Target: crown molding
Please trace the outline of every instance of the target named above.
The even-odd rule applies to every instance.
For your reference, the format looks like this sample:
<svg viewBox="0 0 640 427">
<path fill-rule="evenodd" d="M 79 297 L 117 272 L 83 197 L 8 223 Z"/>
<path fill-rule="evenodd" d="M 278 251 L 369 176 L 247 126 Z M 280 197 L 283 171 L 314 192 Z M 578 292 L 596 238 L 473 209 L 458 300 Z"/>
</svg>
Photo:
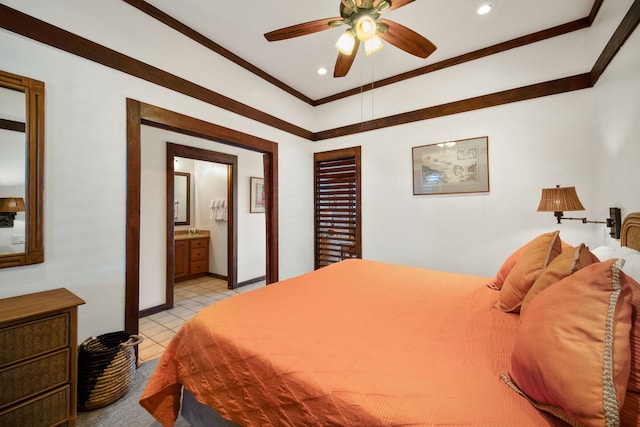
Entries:
<svg viewBox="0 0 640 427">
<path fill-rule="evenodd" d="M 317 132 L 313 132 L 225 96 L 199 85 L 57 27 L 4 5 L 0 5 L 0 27 L 26 37 L 175 91 L 224 109 L 242 116 L 311 141 L 319 141 L 419 121 L 516 102 L 577 90 L 593 87 L 622 46 L 640 22 L 640 0 L 635 0 L 591 70 L 587 73 L 516 88 L 420 109 L 369 121 Z M 599 8 L 600 1 L 593 5 Z"/>
</svg>

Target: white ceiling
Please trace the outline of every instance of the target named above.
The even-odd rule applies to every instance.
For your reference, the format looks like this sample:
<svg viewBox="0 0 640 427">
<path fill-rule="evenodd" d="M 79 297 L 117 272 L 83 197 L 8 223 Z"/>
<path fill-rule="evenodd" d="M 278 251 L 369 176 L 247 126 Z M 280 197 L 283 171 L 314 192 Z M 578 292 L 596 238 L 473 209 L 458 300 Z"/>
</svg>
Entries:
<svg viewBox="0 0 640 427">
<path fill-rule="evenodd" d="M 585 17 L 590 13 L 595 0 L 417 0 L 399 9 L 386 12 L 383 16 L 410 28 L 431 40 L 439 48 L 427 59 L 417 58 L 388 44 L 379 52 L 367 58 L 361 49 L 348 75 L 343 78 L 333 78 L 333 69 L 337 54 L 334 44 L 345 28 L 340 27 L 318 33 L 276 42 L 267 42 L 262 34 L 276 29 L 314 20 L 339 16 L 339 0 L 310 1 L 278 0 L 213 1 L 209 0 L 145 0 L 149 3 L 257 67 L 312 99 L 319 99 L 378 80 L 412 70 L 466 53 Z M 476 15 L 476 8 L 489 1 L 495 6 L 490 14 L 482 16 Z M 315 72 L 320 67 L 326 67 L 329 71 L 324 77 Z"/>
</svg>

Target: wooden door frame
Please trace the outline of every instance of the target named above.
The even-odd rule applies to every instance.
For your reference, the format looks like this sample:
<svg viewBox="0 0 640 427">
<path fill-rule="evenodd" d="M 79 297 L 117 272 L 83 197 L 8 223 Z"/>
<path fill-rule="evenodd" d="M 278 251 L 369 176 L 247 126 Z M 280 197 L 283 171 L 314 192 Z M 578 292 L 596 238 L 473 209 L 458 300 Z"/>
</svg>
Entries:
<svg viewBox="0 0 640 427">
<path fill-rule="evenodd" d="M 146 125 L 221 143 L 262 153 L 264 157 L 265 171 L 265 187 L 269 189 L 266 193 L 267 200 L 265 209 L 266 227 L 266 284 L 278 281 L 278 147 L 277 143 L 168 110 L 128 98 L 127 103 L 127 152 L 126 245 L 125 294 L 125 331 L 136 335 L 139 330 L 138 320 L 139 312 L 140 238 L 141 150 L 141 126 Z"/>
<path fill-rule="evenodd" d="M 173 178 L 175 171 L 174 157 L 188 158 L 195 160 L 226 165 L 229 169 L 227 176 L 227 282 L 229 289 L 235 289 L 237 285 L 237 236 L 238 212 L 237 208 L 238 196 L 238 188 L 237 184 L 238 174 L 238 157 L 235 155 L 167 142 L 166 158 L 167 196 L 166 229 L 167 233 L 166 248 L 166 290 L 165 305 L 167 310 L 174 307 L 174 274 L 175 260 L 174 245 L 175 235 L 174 212 L 174 183 Z"/>
</svg>

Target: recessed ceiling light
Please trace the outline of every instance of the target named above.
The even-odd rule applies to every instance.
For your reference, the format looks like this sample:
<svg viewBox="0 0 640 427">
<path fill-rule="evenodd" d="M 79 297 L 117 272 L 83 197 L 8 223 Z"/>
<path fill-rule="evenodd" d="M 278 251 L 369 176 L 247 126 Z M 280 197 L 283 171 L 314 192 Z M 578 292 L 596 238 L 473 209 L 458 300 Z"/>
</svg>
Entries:
<svg viewBox="0 0 640 427">
<path fill-rule="evenodd" d="M 318 67 L 317 73 L 320 75 L 326 75 L 327 73 L 327 69 L 323 67 L 319 68 Z"/>
<path fill-rule="evenodd" d="M 480 15 L 484 15 L 488 13 L 492 10 L 493 6 L 492 4 L 488 3 L 487 4 L 481 5 L 477 10 L 477 14 Z"/>
</svg>

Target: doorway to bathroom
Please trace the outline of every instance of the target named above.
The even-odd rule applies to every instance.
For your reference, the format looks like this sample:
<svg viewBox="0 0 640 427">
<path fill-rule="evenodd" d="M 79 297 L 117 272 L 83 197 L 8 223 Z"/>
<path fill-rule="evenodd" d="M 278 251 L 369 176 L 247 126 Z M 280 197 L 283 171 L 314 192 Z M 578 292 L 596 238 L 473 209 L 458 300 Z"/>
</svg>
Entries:
<svg viewBox="0 0 640 427">
<path fill-rule="evenodd" d="M 237 288 L 237 201 L 238 157 L 234 155 L 166 142 L 167 199 L 166 296 L 166 308 L 172 308 L 174 304 L 175 281 L 209 275 L 226 281 L 229 289 Z"/>
</svg>

